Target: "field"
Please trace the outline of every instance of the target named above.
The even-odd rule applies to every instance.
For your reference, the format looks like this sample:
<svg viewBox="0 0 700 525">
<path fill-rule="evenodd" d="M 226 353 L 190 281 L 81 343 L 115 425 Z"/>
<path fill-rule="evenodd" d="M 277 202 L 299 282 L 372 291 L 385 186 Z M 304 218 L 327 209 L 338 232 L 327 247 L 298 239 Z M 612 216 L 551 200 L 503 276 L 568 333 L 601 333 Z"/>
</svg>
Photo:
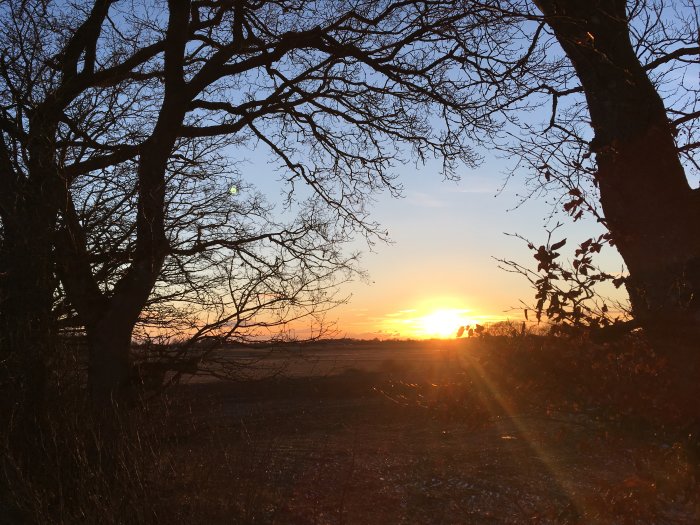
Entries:
<svg viewBox="0 0 700 525">
<path fill-rule="evenodd" d="M 345 342 L 276 350 L 233 350 L 220 354 L 236 361 L 248 378 L 228 383 L 198 376 L 177 386 L 167 394 L 167 432 L 159 437 L 158 466 L 150 473 L 148 512 L 151 520 L 160 523 L 248 523 L 315 524 L 606 523 L 699 523 L 700 519 L 696 448 L 663 404 L 653 355 L 639 351 L 613 354 L 610 348 L 576 343 L 549 342 L 533 338 L 491 338 L 478 341 L 355 343 Z"/>
</svg>

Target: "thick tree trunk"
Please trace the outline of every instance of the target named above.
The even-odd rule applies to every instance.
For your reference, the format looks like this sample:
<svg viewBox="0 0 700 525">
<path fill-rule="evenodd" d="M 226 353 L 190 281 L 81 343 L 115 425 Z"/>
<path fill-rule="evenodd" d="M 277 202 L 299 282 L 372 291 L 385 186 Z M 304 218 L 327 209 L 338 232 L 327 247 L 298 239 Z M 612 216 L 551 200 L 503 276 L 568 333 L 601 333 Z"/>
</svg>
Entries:
<svg viewBox="0 0 700 525">
<path fill-rule="evenodd" d="M 89 367 L 88 382 L 91 393 L 98 405 L 128 401 L 134 390 L 131 356 L 131 338 L 134 327 L 160 273 L 168 248 L 164 227 L 165 213 L 165 188 L 164 173 L 174 139 L 171 135 L 168 140 L 149 144 L 146 148 L 150 154 L 141 158 L 139 169 L 139 202 L 137 214 L 137 241 L 131 265 L 115 285 L 111 295 L 107 297 L 100 289 L 91 269 L 85 235 L 69 194 L 64 212 L 64 223 L 56 249 L 59 274 L 71 304 L 75 307 L 86 330 L 89 349 Z"/>
<path fill-rule="evenodd" d="M 90 265 L 86 239 L 68 191 L 66 197 L 63 234 L 57 250 L 61 276 L 68 297 L 83 322 L 87 332 L 90 355 L 88 383 L 92 394 L 99 404 L 108 400 L 120 402 L 129 397 L 130 383 L 132 376 L 130 353 L 132 331 L 161 271 L 169 246 L 165 231 L 165 178 L 168 162 L 183 122 L 192 93 L 187 92 L 184 70 L 184 51 L 187 41 L 187 30 L 189 22 L 189 2 L 169 2 L 169 15 L 164 62 L 165 92 L 157 123 L 149 139 L 141 145 L 138 168 L 138 200 L 136 220 L 136 243 L 131 264 L 115 285 L 110 297 L 101 292 Z"/>
<path fill-rule="evenodd" d="M 596 155 L 601 202 L 609 230 L 630 272 L 627 285 L 634 314 L 656 348 L 666 356 L 673 372 L 687 386 L 695 383 L 700 371 L 700 251 L 700 196 L 689 185 L 676 148 L 674 133 L 661 99 L 636 55 L 630 40 L 625 0 L 536 0 L 580 78 L 587 100 L 595 137 L 590 147 Z"/>
<path fill-rule="evenodd" d="M 169 247 L 164 228 L 165 212 L 165 187 L 164 174 L 174 138 L 169 136 L 170 140 L 150 149 L 151 153 L 147 158 L 142 157 L 139 169 L 139 204 L 137 214 L 137 239 L 133 262 L 114 288 L 112 296 L 107 299 L 101 294 L 87 263 L 84 246 L 72 246 L 73 260 L 84 266 L 83 271 L 67 271 L 65 280 L 72 301 L 85 323 L 90 350 L 89 385 L 93 395 L 100 403 L 110 398 L 114 401 L 128 400 L 132 389 L 131 340 L 133 329 L 161 271 Z M 74 230 L 79 230 L 79 226 L 75 224 Z"/>
<path fill-rule="evenodd" d="M 58 273 L 72 304 L 76 309 L 86 331 L 89 351 L 88 384 L 91 394 L 99 405 L 128 401 L 132 392 L 132 378 L 131 340 L 134 327 L 154 285 L 164 260 L 166 243 L 159 243 L 158 249 L 146 257 L 135 256 L 132 264 L 116 285 L 111 296 L 107 297 L 101 292 L 91 270 L 84 237 L 77 216 L 70 208 L 64 217 L 66 227 L 62 229 L 56 249 Z"/>
<path fill-rule="evenodd" d="M 0 214 L 3 226 L 3 238 L 0 250 L 0 343 L 6 370 L 11 376 L 11 381 L 19 386 L 25 399 L 34 404 L 40 403 L 46 386 L 47 366 L 55 348 L 55 338 L 52 310 L 56 281 L 54 271 L 53 245 L 58 206 L 56 173 L 53 161 L 55 151 L 53 139 L 54 126 L 51 119 L 44 119 L 40 110 L 33 118 L 28 143 L 28 175 L 20 175 L 14 171 L 4 144 L 0 156 L 3 182 L 0 186 Z"/>
<path fill-rule="evenodd" d="M 102 405 L 106 402 L 120 403 L 128 394 L 132 371 L 130 351 L 133 324 L 123 319 L 119 319 L 119 315 L 105 317 L 98 323 L 87 330 L 89 351 L 89 372 L 88 379 L 90 392 L 98 403 Z"/>
<path fill-rule="evenodd" d="M 53 275 L 50 234 L 53 230 L 55 217 L 41 214 L 41 209 L 30 204 L 16 208 L 13 218 L 3 221 L 4 237 L 0 254 L 0 342 L 5 370 L 27 398 L 39 404 L 44 393 L 47 362 L 53 352 L 55 341 L 52 318 L 52 304 L 55 281 Z"/>
</svg>

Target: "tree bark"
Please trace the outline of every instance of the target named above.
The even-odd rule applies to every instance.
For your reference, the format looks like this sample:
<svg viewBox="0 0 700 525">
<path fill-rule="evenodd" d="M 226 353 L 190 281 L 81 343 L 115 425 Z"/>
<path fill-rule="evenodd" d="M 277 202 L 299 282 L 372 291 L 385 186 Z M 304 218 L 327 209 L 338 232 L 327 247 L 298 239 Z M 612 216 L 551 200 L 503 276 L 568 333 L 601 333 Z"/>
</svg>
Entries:
<svg viewBox="0 0 700 525">
<path fill-rule="evenodd" d="M 139 202 L 137 214 L 137 240 L 132 262 L 124 274 L 115 285 L 111 295 L 107 296 L 101 291 L 90 266 L 86 239 L 69 193 L 56 252 L 59 275 L 71 303 L 75 308 L 86 330 L 89 350 L 88 383 L 91 394 L 99 405 L 118 403 L 129 399 L 132 383 L 131 340 L 133 329 L 160 273 L 168 248 L 168 243 L 164 229 L 165 199 L 165 168 L 174 140 L 163 140 L 162 135 L 157 148 L 148 143 L 146 149 L 149 155 L 142 155 L 139 167 Z"/>
<path fill-rule="evenodd" d="M 87 329 L 89 354 L 89 363 L 88 386 L 92 396 L 99 405 L 104 405 L 108 403 L 118 403 L 128 396 L 132 371 L 132 365 L 130 352 L 133 324 L 124 316 L 116 312 L 111 315 L 105 315 L 99 322 Z"/>
<path fill-rule="evenodd" d="M 54 160 L 55 144 L 54 140 L 55 124 L 49 105 L 38 107 L 32 118 L 27 144 L 28 160 L 28 172 L 25 177 L 14 173 L 4 141 L 0 145 L 0 192 L 0 215 L 2 219 L 3 237 L 0 249 L 0 348 L 9 378 L 20 390 L 20 397 L 33 405 L 33 409 L 38 409 L 45 392 L 48 360 L 52 357 L 56 345 L 52 313 L 53 295 L 56 284 L 53 260 L 53 240 L 58 211 L 60 181 L 57 177 Z"/>
<path fill-rule="evenodd" d="M 537 4 L 574 67 L 583 86 L 595 135 L 590 148 L 596 154 L 598 183 L 604 215 L 613 239 L 629 270 L 627 286 L 634 314 L 656 348 L 665 354 L 674 371 L 692 381 L 698 377 L 698 352 L 700 337 L 700 236 L 697 231 L 700 220 L 700 196 L 689 185 L 676 147 L 673 130 L 660 97 L 635 53 L 630 39 L 625 0 L 536 0 Z"/>
<path fill-rule="evenodd" d="M 54 336 L 52 318 L 52 303 L 55 281 L 53 277 L 50 234 L 55 223 L 55 217 L 42 213 L 43 208 L 33 206 L 29 198 L 17 207 L 11 221 L 3 220 L 3 231 L 4 237 L 0 254 L 0 331 L 3 366 L 22 393 L 22 397 L 40 403 L 45 389 L 47 361 L 54 348 Z"/>
</svg>

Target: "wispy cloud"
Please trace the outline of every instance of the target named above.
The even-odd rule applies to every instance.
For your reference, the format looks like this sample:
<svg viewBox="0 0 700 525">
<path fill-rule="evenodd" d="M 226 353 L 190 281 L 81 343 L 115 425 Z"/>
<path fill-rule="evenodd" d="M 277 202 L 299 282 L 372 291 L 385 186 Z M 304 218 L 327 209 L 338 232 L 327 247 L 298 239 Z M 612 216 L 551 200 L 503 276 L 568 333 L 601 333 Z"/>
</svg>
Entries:
<svg viewBox="0 0 700 525">
<path fill-rule="evenodd" d="M 407 195 L 406 201 L 415 206 L 430 208 L 445 208 L 449 206 L 449 203 L 436 197 L 437 196 L 422 192 L 412 192 Z"/>
</svg>

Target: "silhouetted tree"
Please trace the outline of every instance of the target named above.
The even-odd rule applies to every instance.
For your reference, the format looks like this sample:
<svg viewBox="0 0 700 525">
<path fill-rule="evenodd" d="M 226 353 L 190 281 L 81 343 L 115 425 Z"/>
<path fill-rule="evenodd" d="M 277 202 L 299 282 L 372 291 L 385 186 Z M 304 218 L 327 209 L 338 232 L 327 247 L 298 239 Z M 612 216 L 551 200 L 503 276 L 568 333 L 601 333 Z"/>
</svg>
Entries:
<svg viewBox="0 0 700 525">
<path fill-rule="evenodd" d="M 376 190 L 397 188 L 389 170 L 393 162 L 406 158 L 399 144 L 408 144 L 419 159 L 432 154 L 442 157 L 449 176 L 456 161 L 478 161 L 465 142 L 493 142 L 536 172 L 538 187 L 562 189 L 562 205 L 575 219 L 588 210 L 606 227 L 631 272 L 626 284 L 636 318 L 669 355 L 681 347 L 663 341 L 693 341 L 698 334 L 699 243 L 694 232 L 698 217 L 697 190 L 691 188 L 687 177 L 697 166 L 697 82 L 691 78 L 699 50 L 692 1 L 672 17 L 677 3 L 573 0 L 413 2 L 171 0 L 167 5 L 98 0 L 84 6 L 46 0 L 3 2 L 0 135 L 0 218 L 3 224 L 0 257 L 0 327 L 4 361 L 39 386 L 52 342 L 51 308 L 56 290 L 65 295 L 87 333 L 90 349 L 90 380 L 93 391 L 107 397 L 129 379 L 129 340 L 161 277 L 192 298 L 203 291 L 192 270 L 221 248 L 241 259 L 248 248 L 251 264 L 262 253 L 271 256 L 251 282 L 289 281 L 269 250 L 280 250 L 280 259 L 330 269 L 348 261 L 328 250 L 353 230 L 376 235 L 378 226 L 368 219 L 366 204 Z M 300 182 L 309 190 L 308 212 L 273 228 L 269 216 L 255 227 L 229 228 L 229 218 L 252 212 L 205 200 L 190 209 L 177 196 L 194 180 L 222 182 L 205 167 L 248 141 L 266 147 L 284 169 L 281 176 L 294 203 Z M 548 104 L 552 112 L 545 126 L 537 129 L 527 111 Z M 91 196 L 108 196 L 97 216 L 89 216 Z M 189 271 L 170 271 L 186 259 Z M 166 285 L 155 292 L 168 298 Z"/>
<path fill-rule="evenodd" d="M 557 202 L 575 221 L 588 211 L 611 233 L 605 237 L 617 247 L 630 271 L 626 283 L 634 315 L 656 346 L 673 359 L 695 356 L 700 329 L 700 242 L 696 232 L 700 211 L 700 192 L 690 184 L 698 174 L 698 72 L 698 6 L 693 2 L 668 2 L 652 0 L 537 0 L 492 2 L 492 9 L 501 9 L 503 26 L 509 26 L 510 46 L 522 51 L 506 58 L 501 70 L 511 75 L 489 75 L 488 61 L 504 56 L 489 49 L 504 41 L 486 37 L 482 62 L 465 62 L 465 70 L 480 74 L 478 81 L 502 94 L 501 120 L 505 125 L 498 147 L 519 161 L 515 171 L 531 172 L 532 193 L 553 191 Z M 542 124 L 542 108 L 551 108 Z M 526 110 L 541 109 L 534 115 Z M 591 238 L 588 248 L 599 239 Z"/>
<path fill-rule="evenodd" d="M 90 351 L 89 384 L 96 397 L 109 398 L 129 380 L 131 333 L 166 266 L 222 247 L 232 256 L 255 260 L 253 282 L 285 284 L 290 304 L 299 296 L 292 276 L 307 271 L 299 283 L 328 283 L 327 277 L 347 264 L 334 250 L 335 243 L 353 230 L 372 235 L 379 233 L 364 208 L 373 191 L 396 188 L 389 168 L 405 156 L 399 144 L 408 144 L 418 158 L 435 154 L 444 160 L 445 175 L 451 175 L 455 162 L 476 159 L 464 140 L 491 131 L 488 119 L 465 119 L 462 112 L 470 84 L 453 78 L 444 63 L 453 53 L 443 36 L 458 27 L 468 36 L 483 22 L 480 16 L 469 19 L 456 2 L 364 2 L 177 0 L 162 3 L 98 0 L 85 4 L 45 0 L 3 2 L 1 9 L 0 215 L 3 235 L 0 257 L 0 328 L 4 362 L 38 393 L 52 348 L 51 306 L 56 292 L 64 293 L 86 332 Z M 281 227 L 233 231 L 227 219 L 251 210 L 197 208 L 171 214 L 179 189 L 198 177 L 208 180 L 206 165 L 225 150 L 246 142 L 266 146 L 285 170 L 281 176 L 293 202 L 302 183 L 310 197 L 299 219 Z M 101 219 L 90 216 L 88 204 L 92 198 L 109 200 L 101 209 L 113 223 L 100 231 Z M 439 133 L 432 133 L 432 110 L 441 121 Z M 269 246 L 247 252 L 252 242 Z M 263 262 L 256 253 L 272 257 Z M 121 186 L 115 194 L 109 185 Z"/>
<path fill-rule="evenodd" d="M 698 107 L 699 7 L 695 2 L 668 2 L 652 0 L 535 0 L 501 3 L 508 14 L 513 40 L 521 39 L 521 49 L 530 51 L 526 61 L 511 64 L 521 73 L 521 97 L 513 97 L 505 106 L 507 110 L 539 106 L 552 108 L 542 126 L 522 112 L 500 147 L 519 161 L 516 169 L 534 174 L 530 180 L 533 193 L 554 193 L 558 205 L 576 221 L 588 212 L 609 231 L 609 235 L 589 239 L 578 245 L 575 261 L 587 271 L 572 282 L 577 289 L 566 290 L 545 275 L 536 277 L 537 309 L 580 315 L 580 296 L 572 297 L 589 278 L 617 280 L 621 277 L 594 270 L 590 258 L 604 240 L 615 246 L 624 260 L 629 275 L 624 278 L 635 320 L 622 326 L 629 328 L 641 326 L 655 349 L 668 364 L 667 371 L 684 409 L 696 415 L 697 381 L 700 366 L 700 240 L 696 232 L 700 214 L 700 190 L 692 185 L 699 173 Z M 563 245 L 562 241 L 536 249 L 540 273 L 565 277 L 575 272 L 563 270 L 549 259 Z M 568 306 L 562 309 L 561 297 L 568 297 Z"/>
<path fill-rule="evenodd" d="M 308 326 L 303 338 L 317 338 L 333 327 L 325 322 L 325 312 L 343 298 L 336 298 L 337 284 L 357 271 L 354 254 L 344 255 L 342 248 L 349 233 L 334 226 L 334 217 L 316 203 L 302 201 L 298 215 L 288 213 L 285 222 L 262 194 L 251 185 L 231 177 L 225 162 L 209 158 L 201 170 L 170 169 L 167 177 L 165 226 L 170 239 L 170 248 L 153 289 L 137 320 L 132 339 L 138 342 L 148 342 L 149 352 L 139 352 L 139 368 L 143 359 L 161 361 L 158 366 L 193 372 L 208 352 L 230 342 L 265 340 L 269 343 L 290 336 L 284 330 L 291 321 L 298 327 Z M 93 273 L 101 288 L 108 289 L 118 280 L 134 255 L 135 237 L 133 218 L 136 212 L 133 175 L 123 174 L 118 178 L 78 181 L 73 186 L 72 196 L 85 238 Z M 83 325 L 60 286 L 54 311 L 61 331 L 83 331 Z M 59 265 L 59 274 L 63 280 L 70 280 L 70 266 Z M 152 352 L 158 347 L 168 352 Z"/>
<path fill-rule="evenodd" d="M 681 3 L 608 1 L 538 0 L 537 5 L 573 67 L 579 86 L 568 85 L 567 90 L 583 92 L 593 134 L 581 152 L 582 160 L 593 157 L 590 180 L 599 193 L 601 217 L 630 272 L 626 283 L 635 317 L 658 347 L 664 349 L 671 359 L 690 363 L 684 354 L 695 354 L 693 367 L 697 366 L 697 347 L 700 334 L 700 240 L 696 232 L 700 217 L 700 194 L 698 188 L 691 188 L 688 177 L 698 166 L 696 156 L 699 145 L 697 138 L 698 100 L 697 66 L 700 49 L 698 42 L 698 9 L 693 2 Z M 555 111 L 551 123 L 578 138 L 571 125 L 562 124 Z M 561 90 L 558 86 L 551 91 L 555 101 Z"/>
</svg>

